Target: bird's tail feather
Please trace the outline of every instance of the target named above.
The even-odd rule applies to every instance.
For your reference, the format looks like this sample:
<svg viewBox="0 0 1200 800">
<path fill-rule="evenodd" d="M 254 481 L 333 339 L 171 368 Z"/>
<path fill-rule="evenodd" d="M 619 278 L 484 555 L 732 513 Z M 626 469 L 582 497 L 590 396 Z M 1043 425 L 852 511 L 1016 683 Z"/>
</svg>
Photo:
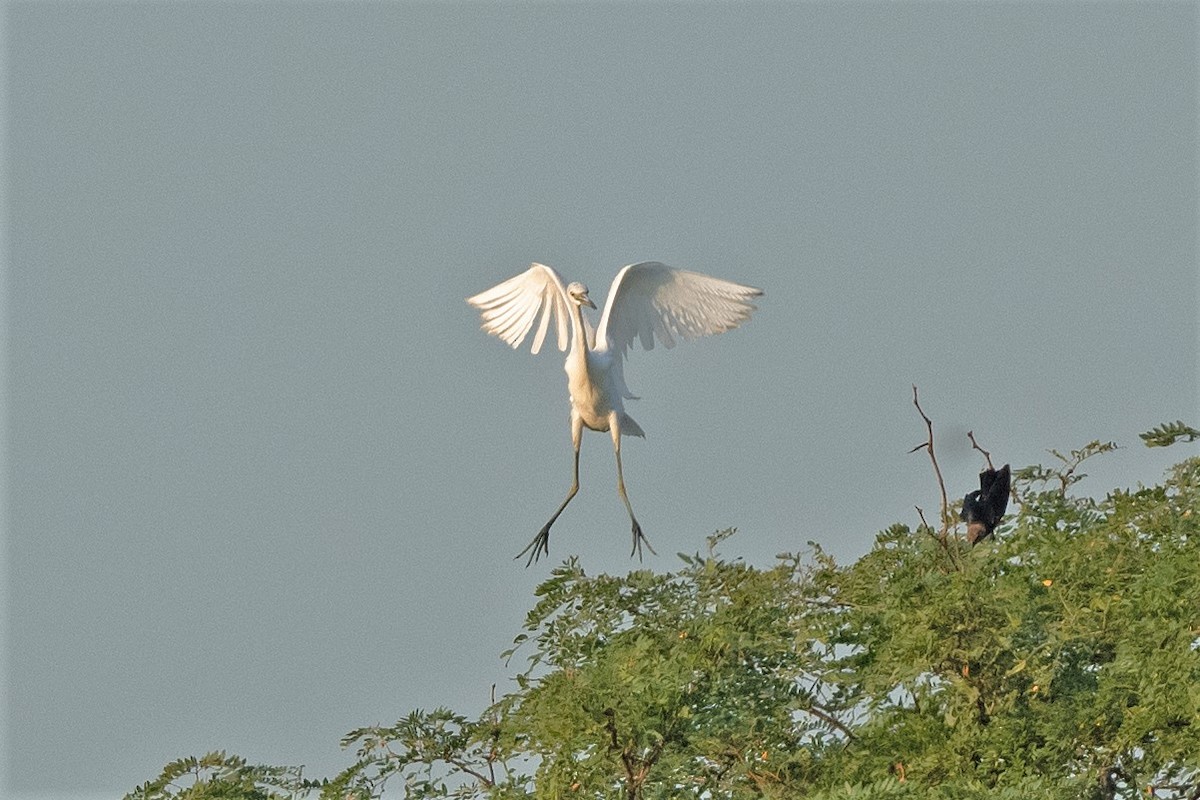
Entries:
<svg viewBox="0 0 1200 800">
<path fill-rule="evenodd" d="M 622 436 L 633 436 L 645 438 L 645 433 L 638 424 L 631 417 L 626 414 L 622 413 L 620 421 Z"/>
</svg>

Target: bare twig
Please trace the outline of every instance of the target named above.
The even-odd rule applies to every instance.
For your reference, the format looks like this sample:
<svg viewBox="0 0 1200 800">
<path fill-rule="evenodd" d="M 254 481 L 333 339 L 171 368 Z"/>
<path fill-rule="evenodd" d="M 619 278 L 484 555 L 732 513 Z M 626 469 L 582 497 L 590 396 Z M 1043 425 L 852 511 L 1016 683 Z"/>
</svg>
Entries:
<svg viewBox="0 0 1200 800">
<path fill-rule="evenodd" d="M 494 777 L 494 773 L 491 779 L 471 767 L 464 761 L 446 756 L 445 759 L 446 763 L 475 778 L 486 788 L 491 788 L 495 785 Z"/>
<path fill-rule="evenodd" d="M 957 565 L 957 560 L 951 548 L 948 536 L 937 532 L 927 523 L 922 507 L 914 506 L 921 521 L 921 529 L 929 535 L 941 548 L 951 562 Z"/>
<path fill-rule="evenodd" d="M 606 719 L 605 728 L 610 737 L 609 747 L 610 751 L 620 751 L 620 756 L 626 775 L 626 800 L 638 800 L 640 789 L 634 756 L 632 754 L 629 746 L 622 748 L 619 742 L 615 718 L 615 709 L 608 708 L 603 712 Z"/>
<path fill-rule="evenodd" d="M 637 782 L 638 796 L 640 797 L 642 787 L 645 783 L 650 771 L 657 761 L 660 756 L 665 745 L 665 739 L 659 739 L 651 749 L 649 754 L 640 758 L 640 765 L 637 775 Z"/>
<path fill-rule="evenodd" d="M 607 720 L 605 728 L 610 736 L 609 750 L 619 750 L 618 736 L 615 721 L 615 710 L 608 708 L 603 712 Z"/>
<path fill-rule="evenodd" d="M 491 686 L 490 698 L 491 700 L 490 708 L 492 709 L 492 744 L 486 757 L 490 780 L 487 786 L 494 786 L 496 782 L 495 765 L 498 755 L 496 746 L 500 731 L 498 715 L 495 709 L 496 701 L 496 685 L 494 682 Z"/>
<path fill-rule="evenodd" d="M 928 532 L 930 536 L 936 539 L 939 539 L 938 535 L 932 527 L 928 523 L 926 519 L 922 508 L 918 506 L 913 506 L 917 512 L 922 524 L 922 529 Z"/>
<path fill-rule="evenodd" d="M 933 428 L 932 420 L 925 413 L 919 403 L 917 386 L 913 384 L 913 403 L 924 421 L 927 429 L 927 440 L 913 448 L 909 452 L 914 452 L 920 449 L 925 449 L 929 454 L 938 484 L 941 496 L 941 517 L 942 525 L 938 535 L 943 542 L 947 539 L 950 526 L 952 522 L 950 514 L 948 497 L 943 477 L 935 454 Z"/>
<path fill-rule="evenodd" d="M 814 703 L 809 703 L 803 710 L 823 721 L 846 736 L 848 740 L 854 740 L 856 737 L 852 730 L 835 717 L 831 712 Z"/>
<path fill-rule="evenodd" d="M 968 431 L 967 435 L 974 449 L 980 452 L 986 459 L 988 469 L 994 471 L 995 468 L 991 458 L 990 452 L 981 447 L 976 440 L 972 431 Z M 1014 483 L 1010 486 L 1009 495 L 1011 502 L 1016 503 L 1020 503 L 1020 498 L 1017 492 L 1017 485 Z"/>
<path fill-rule="evenodd" d="M 967 435 L 972 445 L 973 449 L 977 450 L 983 454 L 987 462 L 988 468 L 993 470 L 995 469 L 991 459 L 990 453 L 979 445 L 974 436 L 972 431 L 968 431 Z"/>
</svg>

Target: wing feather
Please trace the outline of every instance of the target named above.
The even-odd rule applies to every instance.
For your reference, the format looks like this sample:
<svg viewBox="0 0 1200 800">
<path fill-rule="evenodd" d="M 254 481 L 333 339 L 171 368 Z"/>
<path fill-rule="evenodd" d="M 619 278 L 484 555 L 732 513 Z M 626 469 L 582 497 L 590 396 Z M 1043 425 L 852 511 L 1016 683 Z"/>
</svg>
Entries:
<svg viewBox="0 0 1200 800">
<path fill-rule="evenodd" d="M 749 319 L 757 307 L 750 301 L 763 293 L 758 289 L 702 274 L 668 267 L 658 262 L 644 262 L 624 267 L 613 280 L 596 335 L 597 348 L 607 347 L 623 356 L 636 340 L 647 350 L 652 350 L 656 339 L 669 349 L 679 340 L 686 341 L 731 330 Z"/>
<path fill-rule="evenodd" d="M 534 354 L 539 352 L 553 321 L 558 349 L 563 352 L 568 347 L 568 308 L 565 288 L 561 276 L 551 267 L 534 263 L 528 270 L 465 300 L 481 312 L 483 330 L 501 339 L 515 349 L 520 347 L 541 314 L 540 322 L 534 336 L 531 349 Z"/>
</svg>

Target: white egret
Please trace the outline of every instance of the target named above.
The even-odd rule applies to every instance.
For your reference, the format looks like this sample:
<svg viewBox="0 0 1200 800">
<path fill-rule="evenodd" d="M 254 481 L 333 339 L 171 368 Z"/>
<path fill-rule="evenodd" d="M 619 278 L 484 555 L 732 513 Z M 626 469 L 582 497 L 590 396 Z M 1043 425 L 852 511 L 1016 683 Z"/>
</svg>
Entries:
<svg viewBox="0 0 1200 800">
<path fill-rule="evenodd" d="M 568 377 L 571 434 L 574 456 L 572 480 L 566 498 L 518 558 L 532 550 L 527 566 L 547 552 L 550 528 L 579 490 L 579 455 L 583 428 L 611 433 L 616 459 L 618 493 L 632 522 L 633 553 L 641 559 L 643 544 L 654 553 L 633 512 L 624 484 L 621 460 L 621 435 L 645 437 L 641 427 L 625 413 L 623 399 L 634 399 L 623 378 L 623 358 L 636 340 L 650 351 L 656 338 L 670 349 L 677 339 L 686 340 L 731 330 L 749 319 L 756 307 L 749 300 L 762 294 L 761 290 L 701 274 L 672 268 L 656 262 L 644 262 L 623 267 L 614 278 L 597 328 L 593 329 L 581 307 L 596 308 L 585 285 L 575 281 L 566 286 L 555 269 L 535 262 L 528 270 L 466 300 L 481 311 L 484 330 L 518 349 L 538 321 L 531 352 L 538 353 L 553 322 L 559 351 L 569 350 L 564 367 Z"/>
</svg>

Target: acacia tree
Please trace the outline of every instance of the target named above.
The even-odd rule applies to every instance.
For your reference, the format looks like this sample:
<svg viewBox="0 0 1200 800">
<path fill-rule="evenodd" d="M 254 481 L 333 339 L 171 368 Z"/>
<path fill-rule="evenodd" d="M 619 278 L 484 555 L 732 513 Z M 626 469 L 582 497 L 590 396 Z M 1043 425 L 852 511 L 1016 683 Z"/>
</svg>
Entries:
<svg viewBox="0 0 1200 800">
<path fill-rule="evenodd" d="M 839 565 L 817 545 L 761 569 L 719 554 L 732 530 L 712 535 L 705 554 L 682 555 L 676 572 L 589 576 L 574 559 L 559 567 L 543 585 L 507 660 L 525 663 L 509 691 L 476 719 L 443 709 L 415 713 L 393 726 L 356 729 L 343 742 L 356 750 L 356 762 L 330 781 L 300 781 L 294 772 L 225 764 L 185 785 L 161 778 L 130 794 L 131 799 L 232 797 L 421 798 L 830 798 L 1200 798 L 1200 458 L 1185 459 L 1160 486 L 1112 493 L 1101 501 L 1073 494 L 1082 462 L 1113 447 L 1094 443 L 1057 458 L 1056 467 L 1030 467 L 1013 474 L 1017 511 L 993 538 L 973 547 L 957 534 L 952 507 L 943 508 L 940 527 L 896 525 L 879 534 L 872 550 L 851 565 Z M 1166 444 L 1197 432 L 1179 423 L 1150 432 L 1148 443 Z"/>
<path fill-rule="evenodd" d="M 1020 471 L 1021 509 L 1006 536 L 972 551 L 955 542 L 947 549 L 900 526 L 881 534 L 873 551 L 847 570 L 833 567 L 819 579 L 844 606 L 835 635 L 853 651 L 843 661 L 844 679 L 867 707 L 855 744 L 836 754 L 837 769 L 864 782 L 887 768 L 927 788 L 993 790 L 1011 788 L 1016 796 L 1079 797 L 1200 796 L 1200 487 L 1200 459 L 1181 463 L 1161 487 L 1112 494 L 1101 502 L 1068 495 L 1082 460 L 1108 447 L 1095 443 L 1066 457 L 1060 470 L 1030 469 Z"/>
</svg>

